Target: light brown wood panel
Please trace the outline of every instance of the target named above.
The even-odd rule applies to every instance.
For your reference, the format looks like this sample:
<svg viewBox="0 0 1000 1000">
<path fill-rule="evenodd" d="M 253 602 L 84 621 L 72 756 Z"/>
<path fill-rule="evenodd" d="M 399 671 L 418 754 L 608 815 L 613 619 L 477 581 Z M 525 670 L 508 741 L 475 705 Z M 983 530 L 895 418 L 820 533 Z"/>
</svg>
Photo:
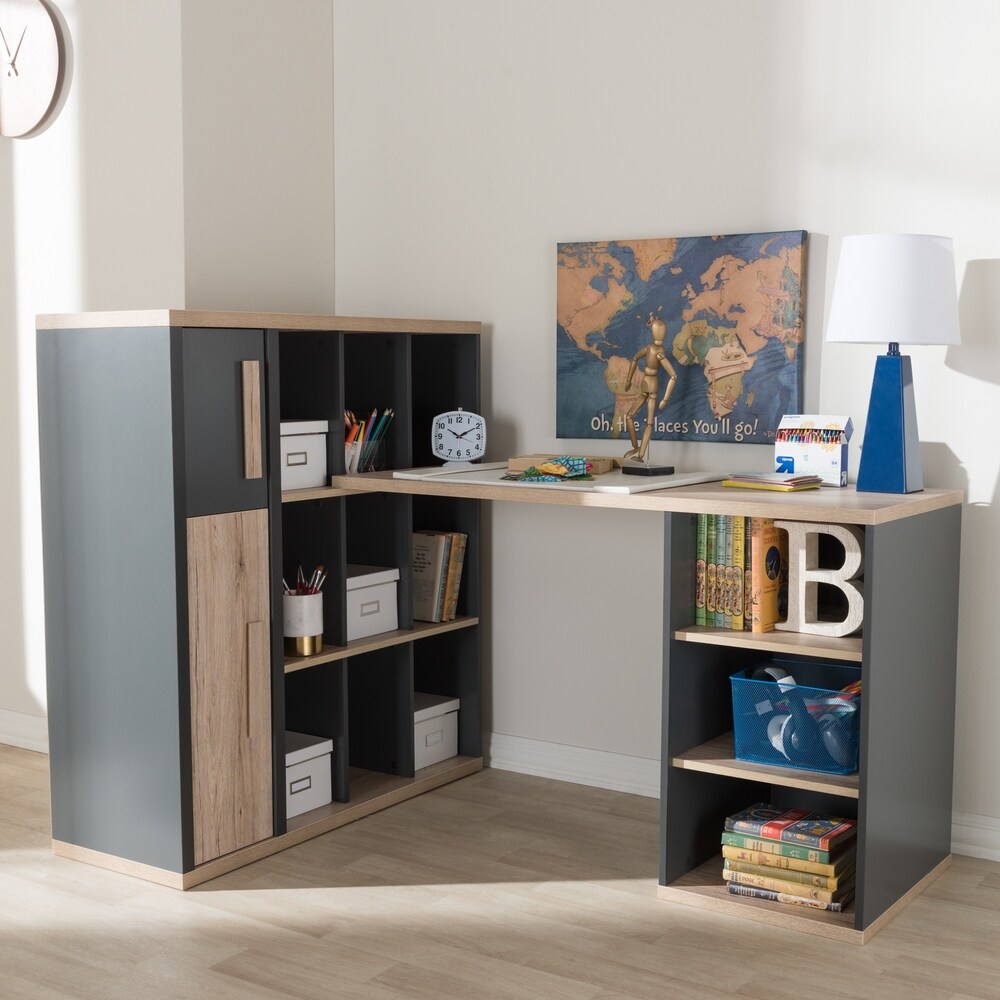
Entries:
<svg viewBox="0 0 1000 1000">
<path fill-rule="evenodd" d="M 192 748 L 192 780 L 195 864 L 201 864 L 272 835 L 271 712 L 269 646 L 268 511 L 262 509 L 192 518 L 187 521 L 189 638 Z"/>
<path fill-rule="evenodd" d="M 263 476 L 261 421 L 260 362 L 256 360 L 243 360 L 242 366 L 243 437 L 244 441 L 244 478 L 249 479 L 257 479 Z"/>
</svg>

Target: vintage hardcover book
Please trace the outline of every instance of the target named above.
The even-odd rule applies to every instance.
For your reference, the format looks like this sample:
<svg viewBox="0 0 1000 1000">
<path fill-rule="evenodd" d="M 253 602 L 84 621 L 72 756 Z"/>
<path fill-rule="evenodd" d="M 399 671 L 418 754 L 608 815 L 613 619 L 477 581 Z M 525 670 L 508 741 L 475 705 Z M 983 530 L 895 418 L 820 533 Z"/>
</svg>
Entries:
<svg viewBox="0 0 1000 1000">
<path fill-rule="evenodd" d="M 456 616 L 458 599 L 468 538 L 467 534 L 460 532 L 452 532 L 450 550 L 444 594 L 444 609 L 441 621 L 452 621 Z"/>
<path fill-rule="evenodd" d="M 744 613 L 743 628 L 746 633 L 752 631 L 752 562 L 751 539 L 751 519 L 748 515 L 744 520 L 744 543 L 745 547 L 743 575 L 744 597 Z"/>
<path fill-rule="evenodd" d="M 772 879 L 778 879 L 822 889 L 835 890 L 841 887 L 849 880 L 854 878 L 855 870 L 854 860 L 839 873 L 830 875 L 811 873 L 795 869 L 760 865 L 727 857 L 724 850 L 724 869 L 743 874 Z M 742 880 L 747 884 L 759 884 Z M 775 886 L 763 886 L 773 888 Z"/>
<path fill-rule="evenodd" d="M 732 603 L 732 612 L 731 627 L 735 630 L 742 631 L 744 624 L 744 579 L 745 557 L 745 523 L 746 519 L 742 516 L 734 516 L 732 538 L 732 581 L 731 585 Z"/>
<path fill-rule="evenodd" d="M 412 609 L 414 619 L 440 623 L 448 558 L 451 540 L 449 535 L 419 529 L 412 534 Z"/>
<path fill-rule="evenodd" d="M 754 835 L 761 839 L 796 844 L 820 850 L 829 851 L 854 839 L 857 833 L 857 822 L 853 819 L 809 812 L 803 809 L 788 810 L 765 803 L 758 803 L 726 818 L 725 831 Z"/>
<path fill-rule="evenodd" d="M 826 902 L 838 902 L 854 891 L 854 877 L 853 873 L 836 888 L 824 888 L 777 876 L 773 873 L 769 875 L 763 875 L 738 871 L 724 866 L 723 879 L 727 881 L 790 894 Z"/>
<path fill-rule="evenodd" d="M 816 863 L 832 864 L 841 851 L 818 850 L 800 845 L 762 839 L 753 835 L 727 831 L 722 834 L 722 845 L 732 846 L 788 858 Z"/>
<path fill-rule="evenodd" d="M 707 523 L 708 515 L 702 513 L 697 515 L 696 534 L 696 569 L 695 592 L 695 625 L 706 626 L 706 564 L 707 542 Z"/>
<path fill-rule="evenodd" d="M 734 564 L 734 540 L 735 518 L 731 515 L 725 515 L 726 544 L 724 561 L 725 565 L 725 580 L 723 610 L 723 627 L 729 629 L 733 628 L 733 614 L 735 601 L 734 590 L 735 575 Z"/>
<path fill-rule="evenodd" d="M 716 525 L 716 593 L 714 625 L 720 628 L 724 626 L 724 619 L 726 595 L 726 546 L 727 542 L 726 521 L 726 516 L 718 513 L 715 517 Z"/>
<path fill-rule="evenodd" d="M 715 515 L 706 515 L 707 520 L 706 529 L 706 625 L 715 626 L 716 594 L 717 590 L 716 539 L 716 520 Z"/>
<path fill-rule="evenodd" d="M 751 632 L 761 633 L 774 631 L 775 622 L 785 618 L 783 603 L 787 604 L 787 589 L 782 602 L 782 587 L 787 587 L 788 543 L 787 533 L 777 528 L 772 519 L 753 517 L 751 523 L 752 578 L 751 587 L 752 611 Z"/>
<path fill-rule="evenodd" d="M 830 852 L 820 852 L 775 842 L 763 842 L 768 847 L 776 850 L 761 850 L 728 843 L 729 839 L 747 840 L 751 843 L 763 843 L 755 840 L 746 835 L 726 833 L 723 837 L 722 855 L 733 864 L 747 865 L 758 870 L 762 874 L 766 871 L 796 871 L 805 876 L 819 876 L 823 877 L 838 876 L 854 869 L 856 861 L 856 845 L 852 844 L 834 854 L 830 861 L 824 862 L 789 856 L 775 851 L 791 850 L 798 853 L 825 854 Z"/>
<path fill-rule="evenodd" d="M 727 888 L 730 894 L 739 895 L 794 905 L 802 905 L 841 913 L 853 897 L 853 892 L 841 901 L 829 903 L 751 886 L 742 885 L 729 881 Z"/>
</svg>

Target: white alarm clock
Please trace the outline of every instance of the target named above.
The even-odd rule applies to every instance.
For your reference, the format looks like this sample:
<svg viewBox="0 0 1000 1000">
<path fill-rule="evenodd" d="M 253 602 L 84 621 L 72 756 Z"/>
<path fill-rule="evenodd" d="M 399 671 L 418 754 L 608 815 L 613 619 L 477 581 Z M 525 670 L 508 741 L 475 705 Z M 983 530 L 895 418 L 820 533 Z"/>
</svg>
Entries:
<svg viewBox="0 0 1000 1000">
<path fill-rule="evenodd" d="M 439 414 L 432 419 L 431 445 L 434 456 L 448 463 L 459 463 L 476 461 L 484 456 L 486 448 L 486 420 L 480 415 L 460 408 Z"/>
</svg>

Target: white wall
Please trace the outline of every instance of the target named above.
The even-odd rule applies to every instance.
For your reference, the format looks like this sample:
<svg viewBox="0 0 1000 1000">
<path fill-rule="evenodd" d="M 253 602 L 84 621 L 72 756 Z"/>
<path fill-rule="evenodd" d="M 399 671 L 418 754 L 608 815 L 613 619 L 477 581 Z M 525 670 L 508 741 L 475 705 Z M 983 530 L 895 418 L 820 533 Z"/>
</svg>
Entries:
<svg viewBox="0 0 1000 1000">
<path fill-rule="evenodd" d="M 965 340 L 960 348 L 915 350 L 914 369 L 927 483 L 966 489 L 955 810 L 970 823 L 983 820 L 1000 846 L 1000 751 L 990 719 L 1000 696 L 989 607 L 989 558 L 1000 538 L 995 498 L 999 454 L 982 443 L 1000 416 L 996 278 L 1000 275 L 1000 137 L 992 126 L 1000 110 L 1000 69 L 994 55 L 1000 7 L 970 0 L 950 9 L 929 0 L 748 0 L 627 0 L 612 5 L 600 0 L 429 0 L 413 5 L 382 0 L 338 0 L 334 5 L 337 311 L 477 318 L 487 323 L 485 393 L 493 456 L 573 446 L 554 439 L 555 247 L 557 241 L 807 228 L 811 233 L 807 283 L 806 410 L 850 413 L 863 429 L 876 347 L 822 346 L 825 307 L 840 237 L 850 232 L 934 232 L 955 237 Z M 558 744 L 607 752 L 606 763 L 658 756 L 660 519 L 495 504 L 489 630 L 493 730 L 527 757 L 566 754 Z M 754 446 L 659 445 L 653 454 L 682 468 L 727 469 L 763 463 L 768 456 Z"/>
<path fill-rule="evenodd" d="M 991 708 L 1000 698 L 990 625 L 991 554 L 997 550 L 997 453 L 982 444 L 998 420 L 1000 277 L 997 109 L 1000 75 L 993 51 L 1000 15 L 989 0 L 966 0 L 949 10 L 927 0 L 620 0 L 615 4 L 586 0 L 420 0 L 298 0 L 294 6 L 274 0 L 153 0 L 124 6 L 111 0 L 62 0 L 75 44 L 76 74 L 68 103 L 51 130 L 28 142 L 0 141 L 0 220 L 11 238 L 0 246 L 0 463 L 19 472 L 0 484 L 0 738 L 14 742 L 44 741 L 33 326 L 35 312 L 174 305 L 317 310 L 332 308 L 331 232 L 335 233 L 338 312 L 474 318 L 486 321 L 484 407 L 492 419 L 492 454 L 554 448 L 555 243 L 567 240 L 807 228 L 811 236 L 806 359 L 806 407 L 853 414 L 862 426 L 875 348 L 821 345 L 828 277 L 842 234 L 859 231 L 932 231 L 955 237 L 965 340 L 958 349 L 924 349 L 913 357 L 927 482 L 969 489 L 964 538 L 956 798 L 959 838 L 1000 844 L 1000 795 Z M 657 517 L 496 505 L 485 515 L 494 528 L 485 625 L 494 749 L 522 765 L 650 790 L 658 756 L 661 528 Z M 689 444 L 661 449 L 678 467 L 726 470 L 758 460 L 754 448 Z M 333 34 L 333 136 L 330 127 L 330 30 Z M 274 252 L 257 252 L 259 233 Z"/>
<path fill-rule="evenodd" d="M 0 241 L 0 464 L 16 474 L 0 477 L 0 720 L 0 740 L 39 749 L 46 747 L 44 646 L 38 480 L 34 318 L 37 313 L 176 307 L 332 312 L 333 305 L 333 231 L 331 9 L 327 0 L 297 0 L 293 18 L 284 0 L 147 0 L 133 5 L 106 0 L 58 0 L 71 34 L 74 68 L 67 102 L 49 130 L 30 140 L 0 139 L 0 220 L 9 239 Z"/>
</svg>

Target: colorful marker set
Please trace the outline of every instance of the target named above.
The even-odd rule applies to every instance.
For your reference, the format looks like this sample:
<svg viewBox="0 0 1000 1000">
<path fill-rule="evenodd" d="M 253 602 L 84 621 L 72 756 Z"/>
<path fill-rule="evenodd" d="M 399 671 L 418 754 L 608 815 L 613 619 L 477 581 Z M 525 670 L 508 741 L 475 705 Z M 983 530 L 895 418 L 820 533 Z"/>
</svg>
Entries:
<svg viewBox="0 0 1000 1000">
<path fill-rule="evenodd" d="M 348 474 L 373 471 L 378 453 L 394 414 L 392 409 L 386 408 L 380 413 L 376 407 L 368 418 L 359 420 L 351 410 L 344 411 L 345 438 L 345 466 Z"/>
<path fill-rule="evenodd" d="M 845 443 L 845 432 L 843 428 L 801 428 L 795 429 L 787 428 L 778 430 L 776 434 L 776 442 L 788 442 L 800 444 L 835 445 Z"/>
</svg>

